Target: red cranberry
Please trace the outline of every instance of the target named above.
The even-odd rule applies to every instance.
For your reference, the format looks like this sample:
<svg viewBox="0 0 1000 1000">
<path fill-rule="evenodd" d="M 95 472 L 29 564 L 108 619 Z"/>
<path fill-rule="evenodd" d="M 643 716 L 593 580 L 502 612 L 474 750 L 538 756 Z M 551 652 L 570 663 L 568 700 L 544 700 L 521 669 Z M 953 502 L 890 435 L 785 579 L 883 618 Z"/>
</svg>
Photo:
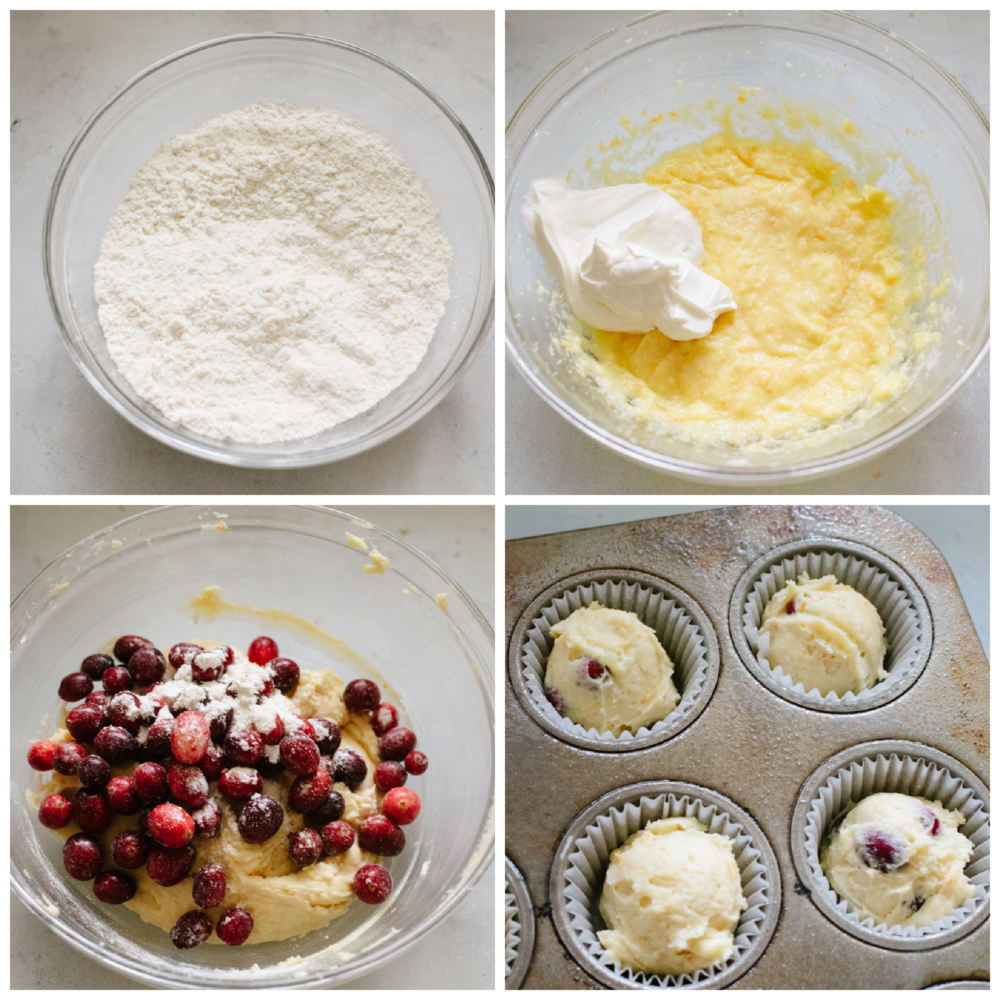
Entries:
<svg viewBox="0 0 1000 1000">
<path fill-rule="evenodd" d="M 210 800 L 193 812 L 192 817 L 195 823 L 195 835 L 201 839 L 212 839 L 220 834 L 222 823 L 222 816 L 219 807 L 214 800 Z"/>
<path fill-rule="evenodd" d="M 69 710 L 66 719 L 66 727 L 75 740 L 82 742 L 93 742 L 102 728 L 108 724 L 108 717 L 105 709 L 97 705 L 84 703 L 76 706 Z"/>
<path fill-rule="evenodd" d="M 222 650 L 213 649 L 199 652 L 195 654 L 191 662 L 191 669 L 194 680 L 205 683 L 218 680 L 222 675 L 224 668 L 224 655 Z"/>
<path fill-rule="evenodd" d="M 28 753 L 28 763 L 34 769 L 40 771 L 46 771 L 52 769 L 52 761 L 57 745 L 51 740 L 39 740 L 32 744 Z"/>
<path fill-rule="evenodd" d="M 208 722 L 203 715 L 192 711 L 185 711 L 176 719 L 171 736 L 171 747 L 174 757 L 183 763 L 194 764 L 203 756 L 210 741 L 210 730 Z"/>
<path fill-rule="evenodd" d="M 377 814 L 364 818 L 359 825 L 358 837 L 360 846 L 365 850 L 381 856 L 391 857 L 401 853 L 405 845 L 405 836 L 402 830 L 386 816 Z"/>
<path fill-rule="evenodd" d="M 367 679 L 360 678 L 346 684 L 343 696 L 344 703 L 350 711 L 360 713 L 373 711 L 378 708 L 381 700 L 381 695 L 378 685 Z"/>
<path fill-rule="evenodd" d="M 273 679 L 274 686 L 282 693 L 287 693 L 293 690 L 300 680 L 300 668 L 295 661 L 285 658 L 271 659 L 267 665 Z"/>
<path fill-rule="evenodd" d="M 272 720 L 265 725 L 259 723 L 255 723 L 255 727 L 264 745 L 279 745 L 284 735 L 284 726 L 279 716 L 275 713 Z"/>
<path fill-rule="evenodd" d="M 331 720 L 323 718 L 316 718 L 308 720 L 314 732 L 314 737 L 321 754 L 328 755 L 333 753 L 339 748 L 341 741 L 341 733 L 338 725 Z"/>
<path fill-rule="evenodd" d="M 376 787 L 384 792 L 401 787 L 407 781 L 407 772 L 403 765 L 395 761 L 385 761 L 376 766 L 373 776 Z"/>
<path fill-rule="evenodd" d="M 400 826 L 408 825 L 416 819 L 420 812 L 421 804 L 418 796 L 412 789 L 402 788 L 396 788 L 389 791 L 385 796 L 382 803 L 383 814 Z"/>
<path fill-rule="evenodd" d="M 234 712 L 232 706 L 225 707 L 222 702 L 214 702 L 210 710 L 211 714 L 207 716 L 209 720 L 211 738 L 221 744 L 224 740 L 232 722 Z"/>
<path fill-rule="evenodd" d="M 393 705 L 386 703 L 382 703 L 372 712 L 371 721 L 372 728 L 377 736 L 381 736 L 398 725 L 398 714 L 396 709 Z"/>
<path fill-rule="evenodd" d="M 65 870 L 72 878 L 82 881 L 88 881 L 92 879 L 102 870 L 104 857 L 101 847 L 91 838 L 84 833 L 80 833 L 70 837 L 66 842 L 63 849 L 63 862 Z"/>
<path fill-rule="evenodd" d="M 281 805 L 270 796 L 259 794 L 252 797 L 244 807 L 239 817 L 238 826 L 242 838 L 249 843 L 260 844 L 271 838 L 281 826 L 284 816 L 284 811 Z"/>
<path fill-rule="evenodd" d="M 319 806 L 308 813 L 306 819 L 320 827 L 337 820 L 343 816 L 346 806 L 342 794 L 332 789 L 326 798 Z"/>
<path fill-rule="evenodd" d="M 87 697 L 84 704 L 97 707 L 102 709 L 106 712 L 109 701 L 109 696 L 106 691 L 98 691 L 94 690 Z"/>
<path fill-rule="evenodd" d="M 136 790 L 133 778 L 125 776 L 120 776 L 110 779 L 106 788 L 106 793 L 109 806 L 113 812 L 122 815 L 131 815 L 139 812 L 142 806 L 142 802 Z"/>
<path fill-rule="evenodd" d="M 367 774 L 367 766 L 363 758 L 354 751 L 347 749 L 339 749 L 332 758 L 335 769 L 335 780 L 342 782 L 353 790 L 363 781 Z"/>
<path fill-rule="evenodd" d="M 157 719 L 148 729 L 142 755 L 145 760 L 156 761 L 171 754 L 171 739 L 175 721 L 171 719 Z"/>
<path fill-rule="evenodd" d="M 114 656 L 123 663 L 127 664 L 134 653 L 141 647 L 154 645 L 151 641 L 140 636 L 134 635 L 127 635 L 119 638 L 114 647 Z"/>
<path fill-rule="evenodd" d="M 587 674 L 590 679 L 596 681 L 601 679 L 607 671 L 605 667 L 599 661 L 591 659 L 587 662 L 586 669 Z"/>
<path fill-rule="evenodd" d="M 39 808 L 39 820 L 43 826 L 52 829 L 58 829 L 67 825 L 72 817 L 72 803 L 66 798 L 59 794 L 53 794 L 45 797 L 42 801 Z"/>
<path fill-rule="evenodd" d="M 142 801 L 150 805 L 156 805 L 166 801 L 170 794 L 167 772 L 160 764 L 153 762 L 146 762 L 138 766 L 133 773 L 132 777 L 138 794 Z"/>
<path fill-rule="evenodd" d="M 296 714 L 295 723 L 291 727 L 291 732 L 301 735 L 306 735 L 315 742 L 316 737 L 316 733 L 310 721 Z"/>
<path fill-rule="evenodd" d="M 218 646 L 212 650 L 221 658 L 223 666 L 223 672 L 234 663 L 235 654 L 232 648 L 227 646 Z"/>
<path fill-rule="evenodd" d="M 161 651 L 154 646 L 146 646 L 137 650 L 128 661 L 127 668 L 137 684 L 141 687 L 148 687 L 164 678 L 166 661 Z"/>
<path fill-rule="evenodd" d="M 919 806 L 919 817 L 922 825 L 927 829 L 931 836 L 935 837 L 940 835 L 942 826 L 940 820 L 934 811 L 928 807 L 921 804 Z"/>
<path fill-rule="evenodd" d="M 108 706 L 108 716 L 111 724 L 125 729 L 134 736 L 138 734 L 142 724 L 139 697 L 133 693 L 126 691 L 117 694 L 112 697 Z"/>
<path fill-rule="evenodd" d="M 105 691 L 110 697 L 122 691 L 132 690 L 134 683 L 133 679 L 126 668 L 122 666 L 116 666 L 105 671 L 102 680 L 103 686 Z"/>
<path fill-rule="evenodd" d="M 93 680 L 86 673 L 78 672 L 70 674 L 63 678 L 59 686 L 59 697 L 63 700 L 69 702 L 82 700 L 93 691 Z"/>
<path fill-rule="evenodd" d="M 112 853 L 115 863 L 121 867 L 130 870 L 140 869 L 145 864 L 152 846 L 150 840 L 139 832 L 134 830 L 128 830 L 116 835 L 112 845 Z"/>
<path fill-rule="evenodd" d="M 795 605 L 794 600 L 787 602 L 785 609 L 785 614 L 791 615 L 795 613 Z"/>
<path fill-rule="evenodd" d="M 320 753 L 315 741 L 301 733 L 293 733 L 283 738 L 279 745 L 280 759 L 287 769 L 297 775 L 310 775 L 315 773 L 319 767 Z"/>
<path fill-rule="evenodd" d="M 392 881 L 389 872 L 380 865 L 371 864 L 362 866 L 355 873 L 353 884 L 358 899 L 365 903 L 376 904 L 383 902 L 387 899 L 392 889 Z"/>
<path fill-rule="evenodd" d="M 204 804 L 208 799 L 209 787 L 207 778 L 197 766 L 178 764 L 168 772 L 168 784 L 173 795 L 180 804 L 190 809 L 197 808 Z"/>
<path fill-rule="evenodd" d="M 198 645 L 190 643 L 177 643 L 169 650 L 168 657 L 171 666 L 176 670 L 191 663 L 195 655 L 201 652 L 204 652 L 204 648 Z"/>
<path fill-rule="evenodd" d="M 416 740 L 415 734 L 410 730 L 404 727 L 395 727 L 379 738 L 379 752 L 382 759 L 402 761 L 409 752 L 414 748 Z"/>
<path fill-rule="evenodd" d="M 557 712 L 561 715 L 565 715 L 566 710 L 564 701 L 557 689 L 550 687 L 545 687 L 544 692 L 546 698 Z"/>
<path fill-rule="evenodd" d="M 57 745 L 52 758 L 52 769 L 57 773 L 68 776 L 76 775 L 79 762 L 87 755 L 87 751 L 80 742 L 67 741 Z"/>
<path fill-rule="evenodd" d="M 329 855 L 336 856 L 344 853 L 352 847 L 355 841 L 354 829 L 346 821 L 338 820 L 327 823 L 322 827 L 321 834 L 324 847 Z"/>
<path fill-rule="evenodd" d="M 169 803 L 161 803 L 151 810 L 149 820 L 149 831 L 154 840 L 168 848 L 177 848 L 189 843 L 194 832 L 194 821 L 190 814 L 179 806 Z"/>
<path fill-rule="evenodd" d="M 257 770 L 249 767 L 236 767 L 224 771 L 219 779 L 219 791 L 228 798 L 235 801 L 247 801 L 254 795 L 263 792 L 263 778 Z"/>
<path fill-rule="evenodd" d="M 208 909 L 222 905 L 225 897 L 227 885 L 224 871 L 218 864 L 210 864 L 201 868 L 195 876 L 192 894 L 194 902 L 199 906 Z"/>
<path fill-rule="evenodd" d="M 94 882 L 93 888 L 95 896 L 102 902 L 110 904 L 122 904 L 135 896 L 137 889 L 134 879 L 129 875 L 119 872 L 107 871 L 98 875 Z"/>
<path fill-rule="evenodd" d="M 136 741 L 130 733 L 121 727 L 108 726 L 100 730 L 95 738 L 94 743 L 96 752 L 114 767 L 132 759 L 135 755 L 137 748 Z"/>
<path fill-rule="evenodd" d="M 159 885 L 165 887 L 170 887 L 178 884 L 187 877 L 195 859 L 196 853 L 194 848 L 190 844 L 175 848 L 158 847 L 151 849 L 147 861 L 147 872 L 152 880 Z"/>
<path fill-rule="evenodd" d="M 259 666 L 263 666 L 278 656 L 278 646 L 274 640 L 266 636 L 261 636 L 254 639 L 250 644 L 248 651 L 248 659 L 253 663 Z"/>
<path fill-rule="evenodd" d="M 201 770 L 208 781 L 218 781 L 225 767 L 227 762 L 221 750 L 213 744 L 209 744 L 203 757 L 199 760 L 197 765 Z"/>
<path fill-rule="evenodd" d="M 288 851 L 290 859 L 301 867 L 306 867 L 318 862 L 322 854 L 324 845 L 322 837 L 317 831 L 309 829 L 303 829 L 289 835 Z"/>
<path fill-rule="evenodd" d="M 265 677 L 262 684 L 256 700 L 258 705 L 259 704 L 263 703 L 263 700 L 272 696 L 275 690 L 275 686 L 273 680 L 269 677 Z"/>
<path fill-rule="evenodd" d="M 291 809 L 301 813 L 306 813 L 322 804 L 328 796 L 331 788 L 331 780 L 328 772 L 321 768 L 312 775 L 296 777 L 289 790 L 289 805 Z"/>
<path fill-rule="evenodd" d="M 252 767 L 257 764 L 263 753 L 263 743 L 259 735 L 252 730 L 231 730 L 226 737 L 224 743 L 224 750 L 226 754 L 235 764 Z"/>
<path fill-rule="evenodd" d="M 103 677 L 104 671 L 116 665 L 113 658 L 105 654 L 93 654 L 84 658 L 81 664 L 80 671 L 84 673 L 94 681 L 100 681 Z"/>
<path fill-rule="evenodd" d="M 81 760 L 78 765 L 77 774 L 82 784 L 88 788 L 103 788 L 111 778 L 111 768 L 104 759 L 96 755 L 88 755 Z"/>
<path fill-rule="evenodd" d="M 886 873 L 900 866 L 903 862 L 903 851 L 902 846 L 890 833 L 876 830 L 866 829 L 861 833 L 857 845 L 858 854 L 862 862 L 868 867 Z"/>
<path fill-rule="evenodd" d="M 426 754 L 418 750 L 412 750 L 406 756 L 404 762 L 406 770 L 411 774 L 416 775 L 422 775 L 427 769 L 429 763 Z"/>
<path fill-rule="evenodd" d="M 236 907 L 229 910 L 220 918 L 216 928 L 216 932 L 219 938 L 227 944 L 233 946 L 243 945 L 253 931 L 254 921 L 252 914 L 243 908 Z"/>
<path fill-rule="evenodd" d="M 258 762 L 256 766 L 264 779 L 276 779 L 284 773 L 285 768 L 279 756 L 276 760 L 272 761 L 265 754 Z"/>
<path fill-rule="evenodd" d="M 202 944 L 209 939 L 212 931 L 212 925 L 208 916 L 198 911 L 189 911 L 181 916 L 176 922 L 170 932 L 171 942 L 179 949 L 189 949 Z"/>
</svg>

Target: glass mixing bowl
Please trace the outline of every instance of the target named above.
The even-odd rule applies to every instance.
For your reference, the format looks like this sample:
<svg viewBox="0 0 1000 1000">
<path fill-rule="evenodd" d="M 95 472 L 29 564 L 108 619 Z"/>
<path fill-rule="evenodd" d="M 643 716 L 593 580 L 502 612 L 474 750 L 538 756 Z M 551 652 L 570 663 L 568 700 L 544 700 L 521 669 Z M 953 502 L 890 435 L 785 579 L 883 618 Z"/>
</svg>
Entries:
<svg viewBox="0 0 1000 1000">
<path fill-rule="evenodd" d="M 448 914 L 489 866 L 493 853 L 494 640 L 491 628 L 461 588 L 428 559 L 392 535 L 340 512 L 316 507 L 227 506 L 222 508 L 168 507 L 145 513 L 87 538 L 52 562 L 13 602 L 11 641 L 11 876 L 14 889 L 29 908 L 67 942 L 103 964 L 144 983 L 165 987 L 273 988 L 330 986 L 348 981 L 396 957 Z M 186 601 L 210 585 L 219 585 L 225 601 L 293 613 L 346 643 L 369 667 L 337 655 L 335 645 L 290 624 L 236 613 L 198 622 L 197 636 L 245 648 L 254 635 L 268 634 L 305 669 L 330 667 L 346 680 L 366 673 L 399 698 L 397 705 L 432 763 L 424 775 L 409 781 L 424 803 L 401 855 L 386 861 L 395 885 L 387 903 L 372 907 L 358 901 L 325 928 L 288 941 L 241 948 L 207 945 L 188 951 L 177 951 L 166 934 L 123 907 L 98 903 L 89 884 L 68 878 L 61 863 L 62 838 L 41 826 L 25 792 L 37 788 L 39 775 L 26 764 L 27 746 L 54 731 L 62 704 L 57 693 L 59 679 L 119 634 L 143 634 L 166 646 L 193 634 L 193 617 Z M 361 572 L 368 556 L 349 546 L 346 531 L 364 538 L 390 560 L 384 577 Z M 449 593 L 448 613 L 435 605 L 435 594 Z M 222 514 L 229 530 L 216 530 Z"/>
<path fill-rule="evenodd" d="M 548 404 L 588 435 L 626 457 L 688 479 L 717 484 L 750 485 L 794 481 L 839 470 L 875 456 L 926 424 L 968 379 L 987 351 L 989 334 L 988 123 L 975 102 L 946 71 L 899 37 L 851 15 L 819 12 L 674 12 L 646 16 L 601 36 L 556 67 L 525 100 L 508 125 L 506 141 L 506 328 L 508 349 L 519 371 Z M 877 184 L 911 200 L 940 242 L 929 247 L 932 284 L 949 270 L 953 279 L 939 303 L 948 319 L 937 347 L 925 353 L 910 384 L 894 401 L 859 426 L 817 442 L 785 442 L 778 451 L 753 454 L 646 436 L 620 418 L 596 389 L 577 375 L 568 353 L 558 346 L 561 320 L 537 288 L 558 286 L 525 228 L 521 213 L 531 179 L 556 175 L 587 188 L 588 158 L 599 159 L 598 146 L 621 134 L 623 116 L 634 123 L 715 97 L 732 102 L 739 88 L 755 88 L 772 100 L 786 94 L 798 105 L 819 108 L 838 121 L 848 117 L 859 127 L 869 162 L 874 154 L 886 168 L 886 152 L 900 154 Z M 635 143 L 617 149 L 616 168 L 640 175 L 668 150 L 706 137 L 719 129 L 712 121 L 684 120 L 683 112 Z M 791 135 L 813 141 L 844 162 L 844 147 L 831 144 L 829 130 L 805 123 Z M 754 135 L 753 100 L 746 100 L 746 117 L 735 121 Z"/>
<path fill-rule="evenodd" d="M 370 449 L 410 426 L 443 399 L 474 358 L 491 327 L 494 301 L 494 183 L 474 141 L 450 108 L 416 79 L 374 54 L 338 41 L 300 34 L 233 35 L 204 43 L 162 60 L 128 82 L 94 114 L 71 145 L 53 183 L 45 218 L 44 263 L 48 294 L 67 348 L 81 371 L 104 399 L 139 428 L 164 443 L 200 457 L 236 466 L 282 468 L 328 463 Z M 306 108 L 319 106 L 349 114 L 397 146 L 426 186 L 455 254 L 449 275 L 451 296 L 425 357 L 405 382 L 365 413 L 308 438 L 263 445 L 228 442 L 198 434 L 177 425 L 136 394 L 111 359 L 99 321 L 93 273 L 107 225 L 137 171 L 166 141 L 212 117 L 262 100 L 283 101 Z"/>
</svg>

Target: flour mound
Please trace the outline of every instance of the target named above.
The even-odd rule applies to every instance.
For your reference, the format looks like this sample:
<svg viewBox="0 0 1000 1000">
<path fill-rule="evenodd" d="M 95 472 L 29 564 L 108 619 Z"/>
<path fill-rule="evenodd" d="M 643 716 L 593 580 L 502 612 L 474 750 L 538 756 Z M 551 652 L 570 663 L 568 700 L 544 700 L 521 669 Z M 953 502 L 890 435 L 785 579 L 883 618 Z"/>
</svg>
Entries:
<svg viewBox="0 0 1000 1000">
<path fill-rule="evenodd" d="M 137 393 L 177 423 L 210 437 L 262 444 L 309 436 L 366 411 L 404 381 L 418 366 L 445 310 L 452 250 L 428 193 L 401 153 L 390 143 L 345 114 L 262 102 L 209 120 L 169 141 L 140 169 L 109 225 L 95 270 L 99 317 L 112 358 Z"/>
</svg>

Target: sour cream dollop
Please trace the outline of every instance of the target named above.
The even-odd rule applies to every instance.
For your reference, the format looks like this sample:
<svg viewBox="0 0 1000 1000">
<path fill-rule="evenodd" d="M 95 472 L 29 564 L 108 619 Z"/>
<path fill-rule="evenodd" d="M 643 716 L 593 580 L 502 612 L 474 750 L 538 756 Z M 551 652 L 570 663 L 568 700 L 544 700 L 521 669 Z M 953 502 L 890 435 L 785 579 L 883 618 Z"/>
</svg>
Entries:
<svg viewBox="0 0 1000 1000">
<path fill-rule="evenodd" d="M 700 228 L 693 215 L 670 195 L 646 183 L 616 185 L 585 191 L 571 188 L 564 180 L 547 178 L 532 181 L 523 211 L 523 219 L 535 243 L 559 275 L 568 303 L 578 319 L 596 328 L 616 332 L 642 333 L 657 329 L 673 340 L 697 339 L 709 334 L 718 315 L 737 308 L 729 287 L 699 269 L 705 258 Z"/>
</svg>

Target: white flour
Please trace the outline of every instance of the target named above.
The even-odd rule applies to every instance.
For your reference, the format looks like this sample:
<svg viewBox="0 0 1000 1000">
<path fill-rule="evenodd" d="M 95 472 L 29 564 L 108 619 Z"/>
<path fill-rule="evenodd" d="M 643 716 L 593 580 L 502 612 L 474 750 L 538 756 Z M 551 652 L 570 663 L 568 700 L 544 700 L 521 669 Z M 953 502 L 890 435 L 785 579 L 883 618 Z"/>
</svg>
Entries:
<svg viewBox="0 0 1000 1000">
<path fill-rule="evenodd" d="M 445 308 L 452 251 L 426 190 L 397 148 L 345 114 L 262 102 L 212 119 L 166 143 L 139 171 L 110 223 L 95 271 L 99 316 L 112 358 L 137 393 L 173 420 L 201 434 L 242 442 L 265 443 L 309 436 L 369 409 L 412 373 L 424 355 Z"/>
</svg>

